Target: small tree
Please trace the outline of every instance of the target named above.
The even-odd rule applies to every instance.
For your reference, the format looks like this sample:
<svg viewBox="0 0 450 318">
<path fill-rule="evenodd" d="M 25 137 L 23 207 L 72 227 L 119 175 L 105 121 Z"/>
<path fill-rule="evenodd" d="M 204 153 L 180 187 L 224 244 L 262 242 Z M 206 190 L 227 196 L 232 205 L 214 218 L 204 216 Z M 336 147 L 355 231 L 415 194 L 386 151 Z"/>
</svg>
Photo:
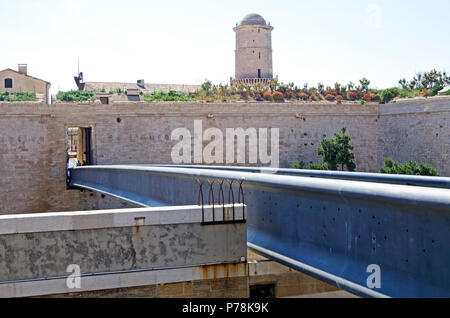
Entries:
<svg viewBox="0 0 450 318">
<path fill-rule="evenodd" d="M 405 78 L 399 80 L 399 85 L 400 83 L 401 88 L 406 89 L 407 89 L 409 84 Z"/>
<path fill-rule="evenodd" d="M 359 81 L 361 85 L 361 91 L 364 92 L 368 92 L 369 88 L 370 82 L 368 79 L 364 78 L 363 78 Z"/>
<path fill-rule="evenodd" d="M 323 93 L 324 91 L 324 85 L 322 83 L 318 83 L 317 88 L 319 93 Z"/>
<path fill-rule="evenodd" d="M 210 90 L 213 86 L 212 82 L 206 79 L 205 80 L 201 85 L 201 87 L 205 92 L 209 92 Z"/>
<path fill-rule="evenodd" d="M 351 151 L 354 147 L 351 145 L 349 143 L 351 139 L 348 135 L 345 135 L 346 131 L 346 127 L 341 128 L 341 134 L 337 133 L 334 134 L 336 138 L 334 139 L 323 139 L 321 142 L 321 147 L 318 148 L 318 154 L 323 157 L 323 162 L 326 163 L 328 170 L 338 170 L 339 165 L 343 171 L 345 166 L 349 171 L 355 171 L 356 167 L 354 160 L 354 155 Z"/>
<path fill-rule="evenodd" d="M 354 83 L 350 81 L 347 85 L 347 87 L 346 85 L 347 91 L 353 91 L 355 87 L 355 84 Z"/>
</svg>

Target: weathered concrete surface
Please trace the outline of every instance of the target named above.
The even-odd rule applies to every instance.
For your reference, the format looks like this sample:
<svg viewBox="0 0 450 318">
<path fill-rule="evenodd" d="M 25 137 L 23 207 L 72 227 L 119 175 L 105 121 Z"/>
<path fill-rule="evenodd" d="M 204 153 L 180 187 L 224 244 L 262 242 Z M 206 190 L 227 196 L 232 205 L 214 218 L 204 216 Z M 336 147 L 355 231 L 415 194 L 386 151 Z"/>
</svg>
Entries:
<svg viewBox="0 0 450 318">
<path fill-rule="evenodd" d="M 220 298 L 244 298 L 248 297 L 247 284 L 247 276 L 243 276 L 209 279 L 203 279 L 173 283 L 157 284 L 135 287 L 108 289 L 89 291 L 47 295 L 37 297 L 60 298 L 130 298 Z"/>
<path fill-rule="evenodd" d="M 80 285 L 75 288 L 69 288 L 66 277 L 43 280 L 38 280 L 0 284 L 0 297 L 54 296 L 61 297 L 175 297 L 245 297 L 247 293 L 246 283 L 247 277 L 247 262 L 196 266 L 165 269 L 159 269 L 142 271 L 111 273 L 81 277 Z M 182 290 L 173 287 L 178 285 Z M 153 294 L 157 288 L 157 295 Z M 162 289 L 161 286 L 170 286 Z M 226 283 L 221 284 L 216 282 Z"/>
<path fill-rule="evenodd" d="M 48 295 L 43 297 L 88 297 L 103 298 L 126 297 L 140 297 L 144 298 L 173 297 L 194 298 L 198 297 L 207 298 L 245 298 L 250 296 L 249 288 L 256 285 L 262 285 L 273 284 L 275 288 L 275 297 L 357 297 L 349 293 L 339 290 L 335 287 L 268 259 L 248 249 L 247 256 L 248 263 L 212 265 L 193 268 L 193 271 L 202 271 L 201 277 L 193 275 L 196 280 L 167 283 L 163 284 L 159 283 L 122 288 L 107 289 L 64 293 Z M 183 277 L 187 279 L 189 275 Z"/>
<path fill-rule="evenodd" d="M 43 224 L 39 219 L 49 220 L 45 213 L 38 215 L 33 214 L 8 216 L 0 216 L 0 224 L 4 225 L 3 232 L 7 232 L 7 224 L 13 227 L 14 220 L 18 227 L 13 233 L 0 235 L 0 282 L 19 280 L 40 279 L 58 276 L 67 276 L 66 267 L 71 264 L 79 264 L 82 276 L 94 273 L 124 271 L 140 269 L 162 269 L 209 264 L 238 263 L 245 261 L 246 251 L 246 223 L 202 225 L 201 207 L 193 206 L 191 210 L 181 207 L 120 210 L 60 213 L 53 213 L 48 225 Z M 210 212 L 211 206 L 204 209 Z M 243 209 L 240 204 L 236 209 Z"/>
</svg>

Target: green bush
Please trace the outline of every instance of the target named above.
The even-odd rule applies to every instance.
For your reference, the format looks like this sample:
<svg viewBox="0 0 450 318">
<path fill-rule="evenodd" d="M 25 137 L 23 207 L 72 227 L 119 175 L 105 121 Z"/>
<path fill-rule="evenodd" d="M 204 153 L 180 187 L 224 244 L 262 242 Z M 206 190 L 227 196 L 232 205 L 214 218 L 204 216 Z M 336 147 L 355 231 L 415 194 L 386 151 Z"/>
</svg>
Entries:
<svg viewBox="0 0 450 318">
<path fill-rule="evenodd" d="M 328 170 L 326 164 L 324 163 L 312 163 L 307 166 L 306 165 L 303 161 L 297 162 L 293 162 L 291 166 L 292 169 L 301 169 L 320 170 Z"/>
<path fill-rule="evenodd" d="M 403 164 L 399 164 L 390 158 L 385 158 L 384 163 L 385 167 L 380 168 L 379 173 L 395 174 L 414 175 L 435 176 L 439 176 L 437 169 L 435 167 L 424 164 L 419 164 L 414 161 L 410 160 Z"/>
<path fill-rule="evenodd" d="M 309 165 L 305 168 L 307 169 L 314 170 L 328 170 L 327 165 L 324 163 L 313 163 Z"/>
<path fill-rule="evenodd" d="M 296 161 L 291 164 L 291 168 L 296 169 L 305 169 L 305 163 L 303 161 L 297 162 L 299 161 Z"/>
<path fill-rule="evenodd" d="M 380 97 L 380 101 L 382 104 L 386 103 L 390 101 L 394 98 L 398 96 L 400 92 L 399 88 L 393 87 L 395 88 L 384 89 L 386 90 L 381 91 Z"/>
<path fill-rule="evenodd" d="M 433 88 L 429 96 L 436 96 L 440 90 L 441 90 L 445 87 L 441 86 L 436 86 L 438 87 Z"/>
<path fill-rule="evenodd" d="M 147 101 L 186 101 L 193 100 L 195 96 L 195 95 L 192 94 L 186 95 L 184 93 L 173 91 L 175 90 L 170 90 L 170 91 L 166 93 L 162 92 L 156 92 L 151 94 L 145 94 L 144 96 L 144 100 Z"/>
<path fill-rule="evenodd" d="M 95 101 L 95 96 L 94 98 L 95 92 L 93 91 L 87 91 L 73 90 L 72 90 L 64 92 L 65 91 L 59 91 L 56 96 L 57 99 L 61 101 L 71 102 L 88 101 Z"/>
<path fill-rule="evenodd" d="M 411 98 L 420 96 L 420 95 L 422 91 L 421 89 L 411 89 L 403 88 L 398 90 L 398 97 L 403 98 Z"/>
<path fill-rule="evenodd" d="M 0 101 L 14 102 L 17 101 L 35 101 L 37 100 L 36 95 L 34 92 L 3 92 L 5 93 L 0 93 Z"/>
</svg>

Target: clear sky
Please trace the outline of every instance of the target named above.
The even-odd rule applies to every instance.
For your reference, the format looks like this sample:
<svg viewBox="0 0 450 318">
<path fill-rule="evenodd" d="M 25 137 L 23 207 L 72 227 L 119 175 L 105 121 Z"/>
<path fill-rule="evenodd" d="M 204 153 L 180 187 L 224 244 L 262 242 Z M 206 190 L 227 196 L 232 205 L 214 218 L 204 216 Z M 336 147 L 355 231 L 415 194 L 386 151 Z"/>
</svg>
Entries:
<svg viewBox="0 0 450 318">
<path fill-rule="evenodd" d="M 338 81 L 344 84 L 350 81 L 357 83 L 360 78 L 367 77 L 375 88 L 395 87 L 402 76 L 410 79 L 416 72 L 434 69 L 450 72 L 450 0 L 373 0 L 369 1 L 303 0 L 219 0 L 215 1 L 197 0 L 167 0 L 163 1 L 139 0 L 79 0 L 75 1 L 55 0 L 0 0 L 0 69 L 8 68 L 17 69 L 17 63 L 28 63 L 28 74 L 52 82 L 51 92 L 76 88 L 73 77 L 77 72 L 77 57 L 86 81 L 114 81 L 133 82 L 142 78 L 148 83 L 173 83 L 200 84 L 206 78 L 216 83 L 227 83 L 234 74 L 235 33 L 232 29 L 247 13 L 259 13 L 275 27 L 272 36 L 274 74 L 283 82 L 308 83 L 315 86 L 319 81 L 329 86 Z"/>
</svg>

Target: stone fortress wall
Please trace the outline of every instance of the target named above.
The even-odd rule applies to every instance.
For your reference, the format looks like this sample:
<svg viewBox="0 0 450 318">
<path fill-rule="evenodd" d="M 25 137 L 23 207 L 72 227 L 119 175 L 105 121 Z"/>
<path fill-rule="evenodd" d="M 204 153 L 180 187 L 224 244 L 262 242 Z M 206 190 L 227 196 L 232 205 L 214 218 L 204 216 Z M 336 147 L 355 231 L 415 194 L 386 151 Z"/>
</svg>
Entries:
<svg viewBox="0 0 450 318">
<path fill-rule="evenodd" d="M 268 102 L 240 103 L 190 103 L 186 102 L 170 103 L 64 104 L 0 103 L 0 214 L 80 210 L 129 207 L 128 203 L 87 191 L 66 190 L 66 163 L 67 127 L 80 126 L 93 128 L 93 155 L 95 164 L 158 163 L 172 163 L 170 152 L 177 141 L 170 140 L 171 133 L 175 128 L 185 127 L 194 132 L 194 120 L 202 120 L 203 131 L 211 127 L 217 127 L 225 134 L 226 128 L 279 128 L 280 155 L 280 167 L 289 167 L 292 161 L 321 162 L 316 150 L 323 138 L 333 138 L 333 134 L 345 126 L 352 140 L 358 171 L 375 172 L 383 165 L 383 158 L 388 157 L 404 162 L 409 159 L 436 166 L 442 176 L 450 176 L 449 151 L 450 130 L 449 126 L 450 97 L 439 97 L 420 100 L 411 100 L 383 105 L 373 103 L 361 104 L 307 103 L 272 103 Z"/>
<path fill-rule="evenodd" d="M 384 158 L 390 157 L 399 162 L 404 162 L 411 160 L 436 166 L 441 176 L 450 177 L 450 97 L 442 97 L 423 99 L 404 100 L 398 101 L 394 104 L 379 105 L 378 148 L 378 166 L 383 166 Z"/>
</svg>

